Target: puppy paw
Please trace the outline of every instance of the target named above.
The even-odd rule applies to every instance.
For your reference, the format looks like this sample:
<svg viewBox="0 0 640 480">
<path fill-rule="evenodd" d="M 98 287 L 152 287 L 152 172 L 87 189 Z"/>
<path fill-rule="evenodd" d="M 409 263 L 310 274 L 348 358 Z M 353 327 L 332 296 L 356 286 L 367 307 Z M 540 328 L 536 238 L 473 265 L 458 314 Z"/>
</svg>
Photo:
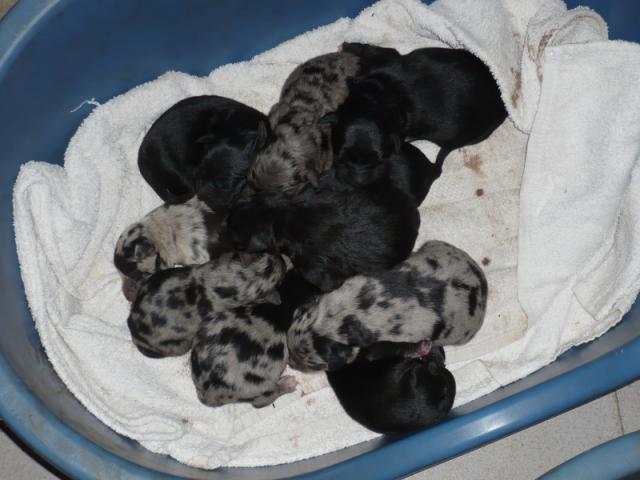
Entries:
<svg viewBox="0 0 640 480">
<path fill-rule="evenodd" d="M 287 375 L 280 378 L 277 383 L 280 391 L 284 393 L 289 393 L 295 391 L 296 387 L 298 386 L 298 382 L 294 376 L 290 375 Z"/>
</svg>

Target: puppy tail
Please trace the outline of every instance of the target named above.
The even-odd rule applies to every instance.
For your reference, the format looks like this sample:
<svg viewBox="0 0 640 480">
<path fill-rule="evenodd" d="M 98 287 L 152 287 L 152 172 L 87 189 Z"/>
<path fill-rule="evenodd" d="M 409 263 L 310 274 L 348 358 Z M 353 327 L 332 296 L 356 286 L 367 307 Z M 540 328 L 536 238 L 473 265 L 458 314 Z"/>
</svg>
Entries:
<svg viewBox="0 0 640 480">
<path fill-rule="evenodd" d="M 450 149 L 445 148 L 441 148 L 436 158 L 435 162 L 435 166 L 439 168 L 441 170 L 445 159 L 452 150 Z"/>
</svg>

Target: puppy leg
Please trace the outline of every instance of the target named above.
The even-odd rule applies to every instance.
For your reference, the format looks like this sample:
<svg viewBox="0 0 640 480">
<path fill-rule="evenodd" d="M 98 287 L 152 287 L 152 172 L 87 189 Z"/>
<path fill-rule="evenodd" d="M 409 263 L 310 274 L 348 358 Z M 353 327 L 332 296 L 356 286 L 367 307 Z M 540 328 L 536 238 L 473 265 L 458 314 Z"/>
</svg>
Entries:
<svg viewBox="0 0 640 480">
<path fill-rule="evenodd" d="M 282 376 L 275 385 L 275 389 L 268 391 L 252 400 L 252 405 L 256 408 L 261 408 L 272 404 L 276 399 L 285 394 L 295 391 L 298 383 L 294 376 Z"/>
</svg>

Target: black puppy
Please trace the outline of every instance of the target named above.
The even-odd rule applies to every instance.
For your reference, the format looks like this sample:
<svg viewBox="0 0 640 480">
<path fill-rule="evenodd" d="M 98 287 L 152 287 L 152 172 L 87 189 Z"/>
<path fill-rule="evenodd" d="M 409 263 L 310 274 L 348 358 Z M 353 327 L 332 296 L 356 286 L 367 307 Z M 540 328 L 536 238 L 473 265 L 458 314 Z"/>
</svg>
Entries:
<svg viewBox="0 0 640 480">
<path fill-rule="evenodd" d="M 392 153 L 393 144 L 401 139 L 415 140 L 422 139 L 438 144 L 441 148 L 435 163 L 440 166 L 448 153 L 457 148 L 483 141 L 503 122 L 507 115 L 498 86 L 488 67 L 470 52 L 458 49 L 426 48 L 415 50 L 404 56 L 393 49 L 355 43 L 344 43 L 341 50 L 360 56 L 361 62 L 360 72 L 355 78 L 348 80 L 349 96 L 336 112 L 325 116 L 323 121 L 332 124 L 332 141 L 335 155 L 339 161 L 352 154 L 379 164 Z M 381 148 L 375 148 L 379 143 L 382 138 Z"/>
<path fill-rule="evenodd" d="M 371 161 L 372 157 L 359 154 L 356 149 L 345 148 L 343 157 L 334 165 L 337 180 L 355 187 L 372 185 L 382 183 L 387 183 L 395 187 L 409 196 L 416 206 L 420 206 L 428 193 L 434 181 L 438 179 L 442 172 L 442 162 L 434 164 L 416 147 L 407 142 L 401 142 L 396 147 L 388 160 L 378 161 Z M 374 137 L 378 146 L 373 158 L 385 158 L 381 146 L 377 140 L 381 137 L 378 130 L 374 130 Z"/>
<path fill-rule="evenodd" d="M 257 253 L 266 251 L 283 253 L 289 257 L 300 274 L 304 279 L 324 292 L 331 291 L 341 285 L 344 280 L 359 273 L 370 273 L 386 270 L 406 259 L 411 252 L 417 236 L 420 220 L 417 208 L 406 194 L 392 187 L 384 188 L 367 187 L 355 189 L 340 188 L 333 178 L 321 177 L 318 190 L 309 188 L 285 204 L 274 201 L 266 194 L 256 194 L 247 201 L 236 205 L 231 211 L 227 220 L 227 234 L 236 249 Z"/>
<path fill-rule="evenodd" d="M 428 355 L 421 357 L 406 357 L 401 355 L 386 357 L 371 361 L 362 358 L 335 371 L 326 372 L 328 380 L 343 408 L 349 416 L 370 430 L 381 433 L 393 433 L 410 431 L 422 428 L 444 418 L 450 411 L 455 397 L 456 387 L 454 377 L 444 366 L 445 355 L 442 347 L 433 347 Z M 360 357 L 366 357 L 369 353 L 362 351 Z"/>
<path fill-rule="evenodd" d="M 291 317 L 296 308 L 312 300 L 322 294 L 322 291 L 314 285 L 310 283 L 295 269 L 291 269 L 287 273 L 277 289 L 281 302 L 290 309 Z"/>
<path fill-rule="evenodd" d="M 175 104 L 155 121 L 143 140 L 138 153 L 138 164 L 141 174 L 158 195 L 167 203 L 181 203 L 196 195 L 214 210 L 227 208 L 232 198 L 244 184 L 256 150 L 260 147 L 258 138 L 264 138 L 257 133 L 269 130 L 268 118 L 258 111 L 234 100 L 214 95 L 204 95 L 185 99 Z"/>
</svg>

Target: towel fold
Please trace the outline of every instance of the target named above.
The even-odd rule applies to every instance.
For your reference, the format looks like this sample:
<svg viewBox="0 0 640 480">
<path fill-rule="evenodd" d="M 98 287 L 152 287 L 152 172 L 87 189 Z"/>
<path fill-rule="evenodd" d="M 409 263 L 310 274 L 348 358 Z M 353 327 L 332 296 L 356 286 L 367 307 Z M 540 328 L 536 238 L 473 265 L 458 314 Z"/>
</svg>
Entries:
<svg viewBox="0 0 640 480">
<path fill-rule="evenodd" d="M 92 413 L 116 431 L 137 440 L 147 448 L 196 467 L 251 466 L 289 462 L 330 452 L 377 436 L 344 415 L 323 374 L 304 375 L 294 371 L 302 387 L 264 410 L 241 404 L 212 409 L 199 404 L 190 377 L 188 356 L 158 360 L 144 358 L 133 347 L 126 324 L 128 309 L 112 259 L 114 244 L 124 228 L 161 203 L 137 171 L 137 149 L 146 131 L 159 115 L 183 97 L 206 94 L 225 95 L 265 112 L 276 101 L 286 76 L 300 63 L 313 56 L 336 50 L 343 41 L 360 41 L 395 47 L 404 53 L 419 47 L 444 46 L 469 49 L 488 64 L 500 87 L 510 117 L 488 140 L 453 152 L 421 209 L 422 223 L 416 248 L 429 239 L 446 240 L 465 250 L 485 269 L 490 286 L 486 324 L 468 345 L 447 349 L 448 363 L 458 383 L 457 404 L 468 402 L 547 364 L 568 347 L 601 335 L 626 312 L 640 288 L 638 241 L 638 173 L 640 51 L 637 45 L 606 41 L 607 27 L 598 15 L 584 7 L 568 11 L 559 0 L 440 0 L 427 7 L 417 0 L 381 0 L 352 20 L 343 19 L 295 38 L 246 62 L 222 66 L 203 79 L 172 71 L 95 108 L 71 139 L 62 167 L 36 162 L 25 163 L 14 187 L 15 232 L 22 275 L 33 318 L 51 363 L 66 385 Z M 437 149 L 426 141 L 416 143 L 432 160 Z"/>
</svg>

